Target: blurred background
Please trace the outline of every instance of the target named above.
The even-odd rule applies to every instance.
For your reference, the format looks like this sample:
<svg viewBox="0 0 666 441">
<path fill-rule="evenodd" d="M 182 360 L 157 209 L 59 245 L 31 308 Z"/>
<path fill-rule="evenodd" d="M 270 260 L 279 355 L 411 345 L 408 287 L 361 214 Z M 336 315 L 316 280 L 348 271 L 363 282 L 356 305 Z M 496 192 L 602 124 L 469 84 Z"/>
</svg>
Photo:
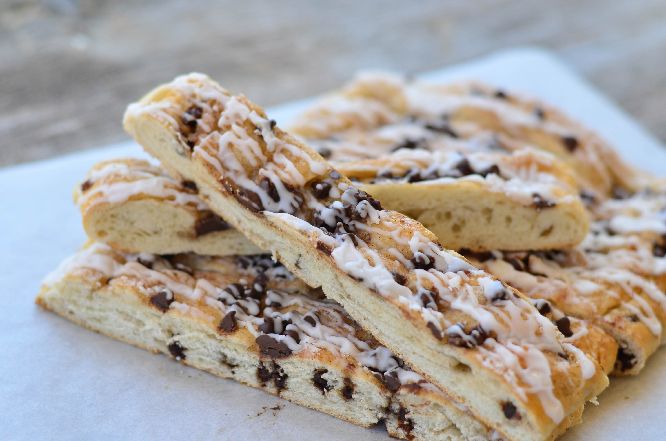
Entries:
<svg viewBox="0 0 666 441">
<path fill-rule="evenodd" d="M 50 157 L 126 139 L 120 123 L 125 106 L 157 84 L 187 71 L 204 71 L 230 89 L 245 94 L 265 106 L 318 94 L 338 86 L 361 68 L 382 68 L 410 74 L 445 66 L 505 48 L 530 45 L 552 50 L 664 141 L 666 137 L 666 0 L 554 0 L 547 2 L 524 0 L 439 0 L 412 2 L 401 0 L 325 1 L 289 0 L 284 1 L 70 0 L 0 0 L 0 135 L 3 144 L 0 154 L 0 166 Z"/>
</svg>

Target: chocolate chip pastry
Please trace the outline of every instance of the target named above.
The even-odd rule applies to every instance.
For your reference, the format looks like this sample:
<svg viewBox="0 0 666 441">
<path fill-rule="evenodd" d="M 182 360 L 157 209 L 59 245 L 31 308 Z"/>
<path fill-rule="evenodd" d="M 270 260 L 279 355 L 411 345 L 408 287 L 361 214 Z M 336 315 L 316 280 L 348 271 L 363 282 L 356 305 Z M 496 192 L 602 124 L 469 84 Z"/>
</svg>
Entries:
<svg viewBox="0 0 666 441">
<path fill-rule="evenodd" d="M 615 337 L 619 346 L 614 371 L 615 375 L 634 375 L 640 372 L 648 359 L 663 341 L 666 312 L 666 261 L 663 250 L 664 236 L 666 232 L 666 199 L 663 184 L 655 181 L 650 187 L 621 199 L 614 198 L 592 205 L 590 209 L 594 220 L 586 240 L 576 249 L 544 252 L 504 253 L 500 252 L 480 253 L 462 252 L 472 261 L 528 295 L 546 299 L 566 313 L 595 323 Z"/>
<path fill-rule="evenodd" d="M 583 204 L 578 196 L 577 186 L 567 167 L 548 154 L 531 149 L 517 151 L 510 155 L 496 152 L 464 152 L 441 150 L 437 151 L 400 149 L 396 152 L 376 158 L 337 164 L 338 170 L 380 201 L 383 206 L 403 213 L 422 223 L 434 233 L 446 247 L 454 249 L 465 248 L 480 251 L 495 249 L 511 250 L 563 248 L 576 245 L 582 241 L 588 230 L 588 217 Z"/>
<path fill-rule="evenodd" d="M 40 305 L 84 327 L 154 352 L 166 354 L 183 363 L 225 378 L 230 378 L 365 427 L 384 419 L 390 435 L 413 440 L 497 439 L 497 434 L 475 420 L 462 406 L 455 404 L 439 389 L 411 370 L 358 326 L 337 303 L 323 298 L 321 291 L 309 288 L 268 256 L 207 257 L 190 254 L 165 256 L 122 253 L 100 243 L 92 243 L 65 261 L 47 278 L 37 300 Z M 572 318 L 572 343 L 580 347 L 596 347 L 595 328 Z M 510 415 L 516 410 L 507 404 L 505 412 Z M 575 413 L 569 418 L 575 422 L 581 417 Z"/>
<path fill-rule="evenodd" d="M 614 150 L 599 136 L 545 103 L 478 83 L 471 82 L 445 85 L 422 82 L 408 82 L 400 77 L 383 74 L 365 74 L 359 76 L 344 88 L 322 99 L 296 119 L 291 131 L 316 146 L 333 161 L 348 161 L 360 158 L 372 158 L 396 149 L 469 150 L 515 151 L 529 147 L 548 152 L 556 156 L 573 169 L 581 191 L 599 198 L 606 198 L 615 190 L 635 190 L 643 184 L 642 176 L 622 161 Z"/>
<path fill-rule="evenodd" d="M 339 302 L 355 320 L 413 368 L 469 409 L 471 414 L 507 439 L 549 439 L 608 384 L 602 369 L 572 344 L 522 295 L 473 266 L 457 254 L 443 249 L 432 234 L 417 222 L 401 214 L 383 209 L 377 200 L 358 189 L 313 150 L 281 130 L 245 97 L 231 95 L 204 75 L 191 74 L 155 90 L 139 102 L 130 106 L 125 116 L 125 128 L 172 173 L 194 182 L 209 207 L 260 247 L 271 251 L 286 267 L 311 286 L 321 286 L 327 296 Z"/>
<path fill-rule="evenodd" d="M 207 219 L 211 212 L 197 196 L 196 187 L 170 178 L 146 161 L 133 159 L 108 160 L 95 165 L 81 185 L 74 191 L 81 210 L 84 226 L 90 238 L 107 243 L 115 249 L 133 252 L 149 252 L 159 254 L 194 252 L 198 249 L 205 249 L 209 255 L 223 256 L 240 254 L 223 249 L 224 244 L 214 237 L 207 243 L 203 234 L 196 234 L 196 224 L 188 223 L 182 225 L 175 220 L 181 217 Z M 607 373 L 613 368 L 617 346 L 613 338 L 597 327 L 565 315 L 542 299 L 534 298 L 533 302 L 541 313 L 553 321 L 567 338 L 573 338 L 572 343 L 594 359 Z M 234 230 L 236 237 L 232 249 L 250 250 L 256 247 L 236 230 L 225 229 L 225 234 Z M 139 183 L 143 180 L 155 180 L 168 182 L 168 192 L 155 183 Z M 163 221 L 159 228 L 146 233 L 152 226 L 150 219 Z M 466 252 L 469 259 L 491 254 Z M 139 238 L 150 234 L 149 249 Z M 184 211 L 183 216 L 176 214 L 178 210 Z M 112 235 L 103 232 L 112 231 Z"/>
<path fill-rule="evenodd" d="M 76 188 L 74 198 L 81 211 L 84 229 L 90 239 L 107 243 L 117 250 L 140 253 L 171 254 L 190 252 L 206 255 L 236 255 L 257 254 L 261 252 L 256 246 L 209 209 L 199 197 L 196 183 L 173 179 L 161 169 L 144 160 L 120 159 L 101 162 L 92 167 L 82 184 Z"/>
</svg>

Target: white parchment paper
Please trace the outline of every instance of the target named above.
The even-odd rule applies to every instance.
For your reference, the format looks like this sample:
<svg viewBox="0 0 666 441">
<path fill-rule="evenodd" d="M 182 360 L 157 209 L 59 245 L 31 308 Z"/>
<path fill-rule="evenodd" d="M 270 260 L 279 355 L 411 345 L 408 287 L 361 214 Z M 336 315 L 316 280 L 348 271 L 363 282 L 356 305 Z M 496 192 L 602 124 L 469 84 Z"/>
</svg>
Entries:
<svg viewBox="0 0 666 441">
<path fill-rule="evenodd" d="M 85 330 L 36 307 L 33 302 L 42 278 L 85 241 L 78 213 L 71 201 L 71 190 L 95 161 L 121 156 L 144 156 L 138 147 L 130 143 L 0 170 L 0 370 L 0 440 L 52 440 L 107 439 L 138 440 L 166 439 L 209 440 L 388 440 L 382 427 L 371 430 L 362 429 L 227 380 L 223 380 Z M 630 162 L 656 173 L 666 175 L 666 150 L 654 138 L 550 55 L 534 49 L 520 49 L 424 75 L 429 81 L 476 78 L 541 97 L 560 106 L 608 138 Z M 566 440 L 647 440 L 666 439 L 666 354 L 663 350 L 654 355 L 639 378 L 612 379 L 610 388 L 600 396 L 598 407 L 591 406 L 585 413 L 585 423 L 564 436 Z M 300 102 L 270 110 L 269 114 L 284 125 L 307 102 Z"/>
</svg>

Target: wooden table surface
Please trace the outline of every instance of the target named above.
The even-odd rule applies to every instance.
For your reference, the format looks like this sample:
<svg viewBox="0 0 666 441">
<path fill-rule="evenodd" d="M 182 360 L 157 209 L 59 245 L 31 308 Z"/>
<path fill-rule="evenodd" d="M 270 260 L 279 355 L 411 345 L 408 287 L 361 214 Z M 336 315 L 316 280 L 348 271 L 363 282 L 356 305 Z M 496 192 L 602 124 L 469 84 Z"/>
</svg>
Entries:
<svg viewBox="0 0 666 441">
<path fill-rule="evenodd" d="M 361 68 L 383 68 L 410 74 L 455 63 L 507 47 L 532 45 L 552 50 L 664 141 L 666 137 L 666 0 L 553 0 L 549 2 L 494 0 L 471 1 L 439 0 L 412 2 L 403 0 L 325 1 L 289 0 L 283 2 L 214 0 L 188 1 L 0 0 L 0 139 L 0 166 L 44 158 L 125 139 L 120 122 L 124 107 L 154 86 L 181 73 L 195 70 L 207 73 L 234 91 L 242 91 L 260 104 L 271 105 L 316 94 L 338 86 Z"/>
</svg>

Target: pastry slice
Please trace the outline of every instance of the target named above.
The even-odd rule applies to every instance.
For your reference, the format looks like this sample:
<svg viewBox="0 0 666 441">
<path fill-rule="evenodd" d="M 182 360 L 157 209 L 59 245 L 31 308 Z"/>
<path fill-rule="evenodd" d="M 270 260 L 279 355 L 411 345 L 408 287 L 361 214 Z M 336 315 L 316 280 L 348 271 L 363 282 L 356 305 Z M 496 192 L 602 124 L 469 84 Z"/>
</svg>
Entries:
<svg viewBox="0 0 666 441">
<path fill-rule="evenodd" d="M 258 254 L 260 250 L 221 218 L 213 213 L 198 196 L 197 185 L 190 181 L 179 181 L 170 177 L 161 169 L 144 160 L 120 159 L 100 162 L 91 169 L 83 182 L 75 191 L 75 200 L 81 212 L 85 231 L 92 240 L 106 243 L 117 249 L 129 252 L 141 252 L 163 254 L 190 252 L 207 255 L 231 255 Z"/>
<path fill-rule="evenodd" d="M 376 158 L 336 164 L 338 170 L 380 201 L 382 205 L 416 219 L 433 232 L 446 247 L 454 249 L 465 248 L 480 251 L 495 249 L 511 250 L 563 248 L 576 245 L 584 239 L 588 230 L 588 216 L 576 190 L 576 184 L 568 169 L 550 155 L 527 148 L 510 155 L 494 152 L 472 152 L 413 150 L 401 149 L 396 152 Z"/>
<path fill-rule="evenodd" d="M 666 316 L 666 295 L 650 280 L 623 268 L 612 266 L 596 267 L 588 260 L 596 258 L 593 253 L 576 250 L 565 251 L 504 253 L 496 251 L 487 253 L 462 253 L 476 265 L 488 271 L 527 295 L 547 302 L 539 306 L 548 310 L 553 305 L 568 315 L 584 319 L 601 327 L 618 341 L 617 356 L 613 373 L 617 375 L 636 375 L 642 370 L 647 360 L 656 350 L 662 341 Z M 566 335 L 571 332 L 561 326 L 560 330 Z"/>
<path fill-rule="evenodd" d="M 641 181 L 640 175 L 623 162 L 612 148 L 596 134 L 572 120 L 557 109 L 536 100 L 524 98 L 517 94 L 478 83 L 432 84 L 421 82 L 406 82 L 400 77 L 384 74 L 362 74 L 342 89 L 323 98 L 297 118 L 292 128 L 293 132 L 320 146 L 323 153 L 330 153 L 332 160 L 348 161 L 361 157 L 372 157 L 397 149 L 486 149 L 512 151 L 529 146 L 552 153 L 574 169 L 581 190 L 603 197 L 608 197 L 615 188 L 636 188 Z"/>
<path fill-rule="evenodd" d="M 407 439 L 434 440 L 488 439 L 493 433 L 472 418 L 464 408 L 455 405 L 437 388 L 403 366 L 402 362 L 360 329 L 338 304 L 322 298 L 320 291 L 308 288 L 268 256 L 224 257 L 203 257 L 190 254 L 165 257 L 143 253 L 139 255 L 118 252 L 98 243 L 93 243 L 63 263 L 57 271 L 48 277 L 37 299 L 38 304 L 84 327 L 154 352 L 166 354 L 183 363 L 252 386 L 364 427 L 369 427 L 387 418 L 390 433 Z"/>
<path fill-rule="evenodd" d="M 465 408 L 452 402 L 443 392 L 411 370 L 360 328 L 336 302 L 324 299 L 320 291 L 310 289 L 268 256 L 207 257 L 188 254 L 165 256 L 122 253 L 99 243 L 93 243 L 66 260 L 47 278 L 37 299 L 38 304 L 84 327 L 154 352 L 166 354 L 183 363 L 263 390 L 365 427 L 373 425 L 384 419 L 390 435 L 413 440 L 455 440 L 492 438 L 492 431 L 472 418 Z M 572 343 L 596 357 L 603 337 L 598 328 L 572 318 Z M 581 413 L 574 413 L 567 423 L 578 423 Z"/>
<path fill-rule="evenodd" d="M 525 297 L 469 263 L 456 253 L 443 249 L 432 233 L 411 218 L 382 208 L 378 201 L 360 190 L 309 147 L 277 128 L 261 109 L 243 97 L 232 95 L 204 75 L 190 74 L 158 88 L 126 110 L 124 127 L 170 171 L 196 183 L 204 202 L 261 248 L 271 251 L 290 271 L 313 287 L 321 287 L 328 297 L 341 303 L 350 316 L 419 373 L 469 409 L 476 418 L 509 439 L 549 439 L 569 417 L 606 387 L 609 381 L 599 366 L 580 350 L 564 340 L 564 336 Z"/>
</svg>

